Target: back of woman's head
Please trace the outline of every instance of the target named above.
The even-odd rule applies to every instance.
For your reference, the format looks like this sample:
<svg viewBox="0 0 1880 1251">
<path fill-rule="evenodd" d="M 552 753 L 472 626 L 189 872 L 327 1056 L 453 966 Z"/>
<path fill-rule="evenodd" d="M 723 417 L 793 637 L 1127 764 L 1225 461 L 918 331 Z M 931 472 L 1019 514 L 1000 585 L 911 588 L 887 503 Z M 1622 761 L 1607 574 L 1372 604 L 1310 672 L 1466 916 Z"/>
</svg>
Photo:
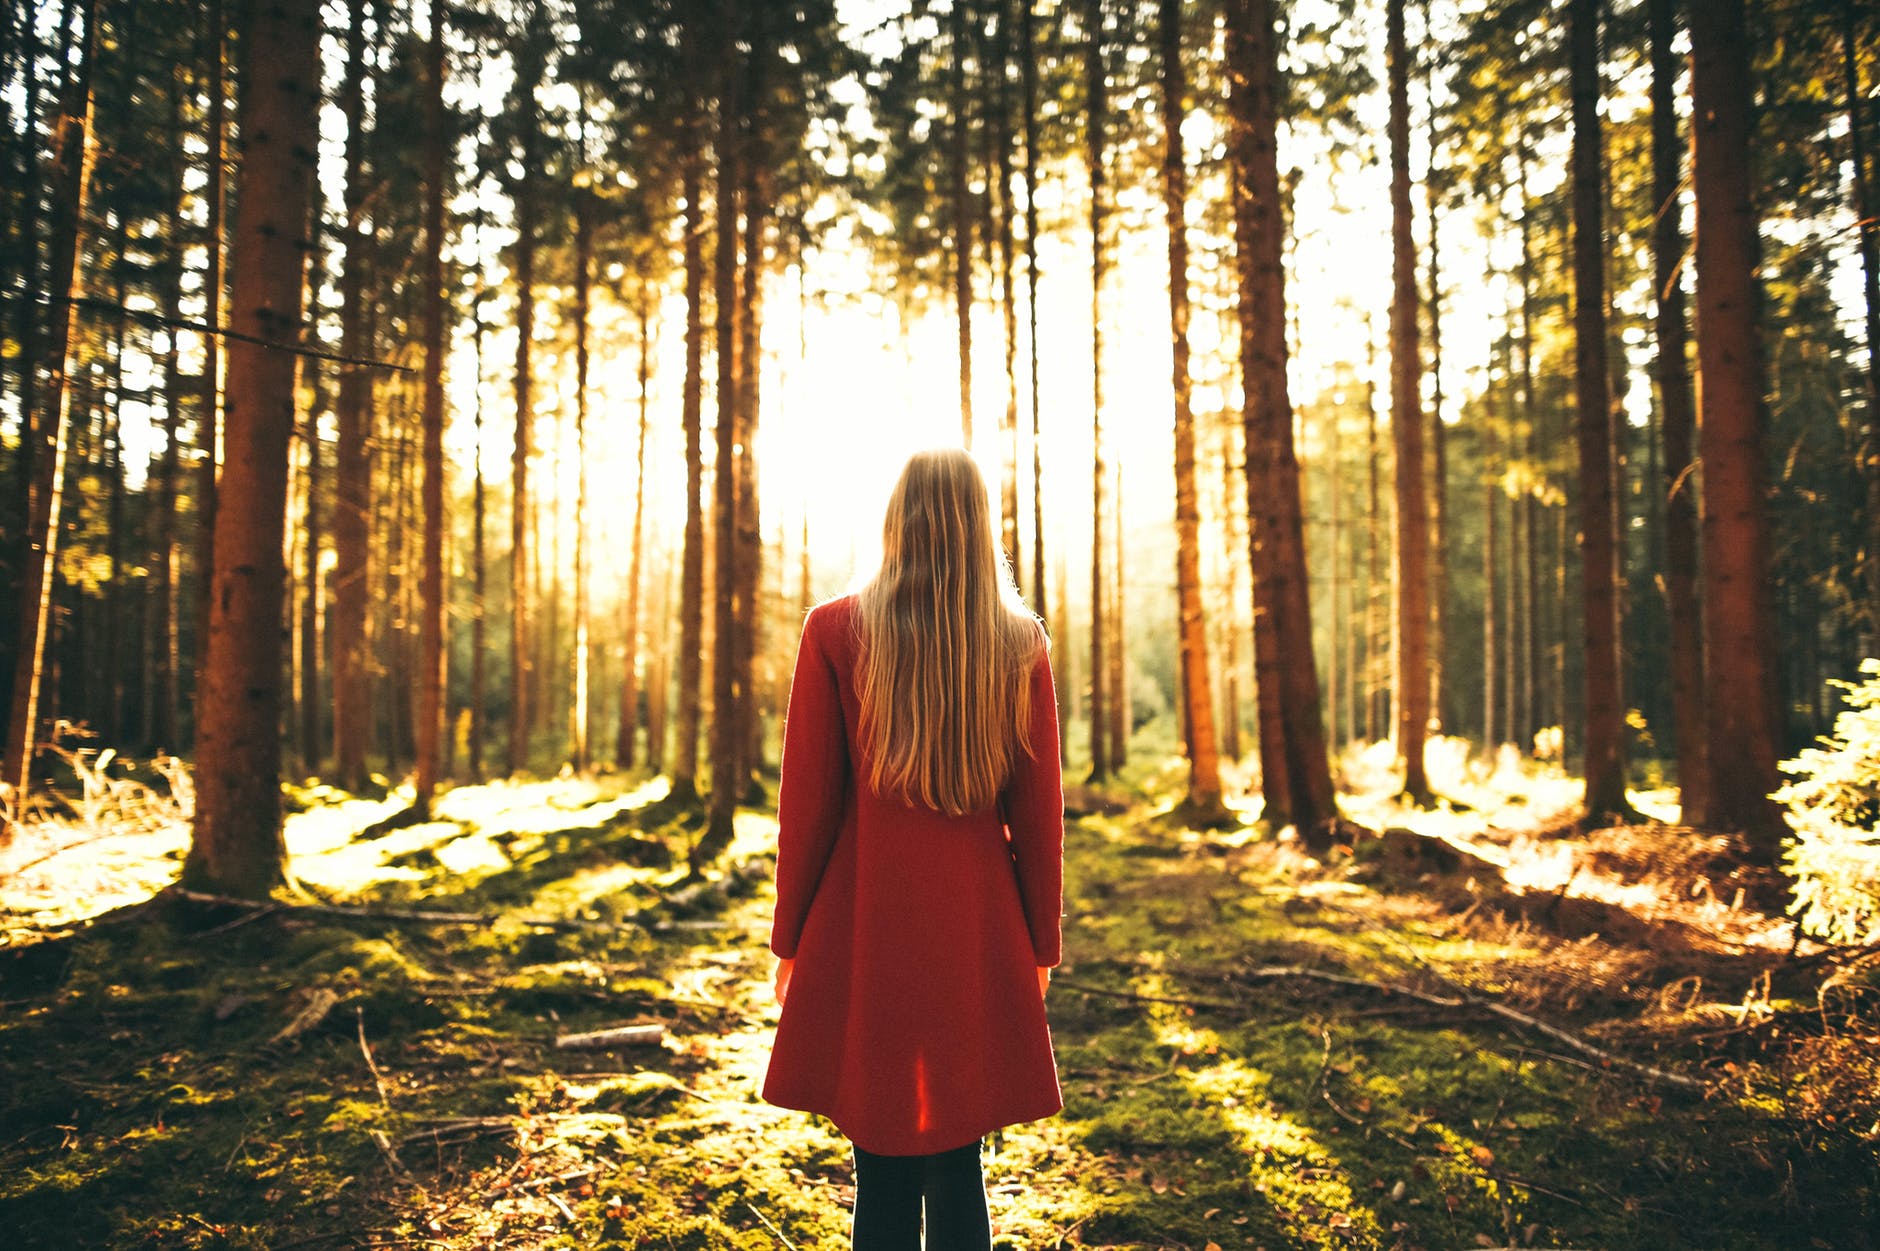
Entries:
<svg viewBox="0 0 1880 1251">
<path fill-rule="evenodd" d="M 1028 677 L 1044 637 L 1035 617 L 1024 608 L 993 538 L 986 485 L 974 460 L 961 448 L 917 452 L 906 464 L 886 507 L 880 569 L 858 594 L 862 656 L 859 678 L 862 736 L 868 751 L 868 782 L 878 791 L 957 815 L 990 806 L 1009 775 L 1029 718 Z"/>
</svg>

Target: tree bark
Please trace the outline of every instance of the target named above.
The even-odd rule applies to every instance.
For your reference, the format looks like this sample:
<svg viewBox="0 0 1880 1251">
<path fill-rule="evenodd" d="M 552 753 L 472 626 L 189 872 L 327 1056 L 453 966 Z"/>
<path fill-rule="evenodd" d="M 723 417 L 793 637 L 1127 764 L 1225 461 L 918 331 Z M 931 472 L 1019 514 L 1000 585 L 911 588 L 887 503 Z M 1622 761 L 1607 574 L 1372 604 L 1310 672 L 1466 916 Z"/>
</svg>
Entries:
<svg viewBox="0 0 1880 1251">
<path fill-rule="evenodd" d="M 1708 675 L 1731 674 L 1731 698 L 1711 700 L 1709 746 L 1712 825 L 1745 835 L 1754 859 L 1774 865 L 1787 828 L 1769 795 L 1780 782 L 1776 764 L 1779 748 L 1767 495 L 1765 387 L 1757 307 L 1758 226 L 1751 169 L 1751 82 L 1743 0 L 1707 0 L 1690 8 L 1695 139 L 1697 331 L 1700 376 L 1705 663 Z"/>
<path fill-rule="evenodd" d="M 14 682 L 0 784 L 9 789 L 10 820 L 0 821 L 0 846 L 7 842 L 28 801 L 42 697 L 41 683 L 55 573 L 72 403 L 72 347 L 85 283 L 80 261 L 82 225 L 94 156 L 91 82 L 98 40 L 96 0 L 82 0 L 75 18 L 84 24 L 78 62 L 61 100 L 56 129 L 57 149 L 53 173 L 48 290 L 64 298 L 50 319 L 52 331 L 45 345 L 45 358 L 54 365 L 48 377 L 46 418 L 33 426 L 33 478 L 27 518 L 25 570 L 20 607 L 23 614 L 15 658 Z"/>
<path fill-rule="evenodd" d="M 1520 130 L 1517 147 L 1519 201 L 1521 205 L 1519 289 L 1521 367 L 1520 416 L 1509 425 L 1508 459 L 1521 462 L 1517 492 L 1509 498 L 1508 510 L 1508 573 L 1504 620 L 1504 735 L 1526 755 L 1534 746 L 1536 680 L 1540 657 L 1542 584 L 1540 554 L 1539 496 L 1541 474 L 1538 457 L 1540 414 L 1535 383 L 1535 346 L 1536 250 L 1533 244 L 1527 131 Z M 1558 709 L 1564 734 L 1566 711 Z M 1567 626 L 1561 622 L 1563 648 Z M 1567 611 L 1563 600 L 1558 612 Z"/>
<path fill-rule="evenodd" d="M 1678 67 L 1672 44 L 1676 31 L 1677 0 L 1650 0 L 1653 198 L 1656 210 L 1653 225 L 1656 361 L 1661 420 L 1666 592 L 1673 709 L 1682 822 L 1692 826 L 1706 823 L 1707 719 L 1698 582 L 1697 486 L 1692 458 L 1695 417 L 1688 361 L 1688 314 L 1680 273 L 1686 247 L 1679 198 L 1682 155 L 1675 101 Z"/>
<path fill-rule="evenodd" d="M 530 518 L 529 464 L 534 423 L 533 354 L 537 204 L 529 181 L 536 167 L 536 92 L 543 75 L 541 41 L 545 36 L 539 0 L 531 0 L 526 27 L 517 47 L 517 81 L 515 89 L 521 133 L 524 174 L 512 187 L 517 235 L 514 253 L 517 306 L 516 314 L 515 417 L 511 459 L 511 629 L 510 633 L 511 703 L 506 767 L 513 776 L 527 770 L 530 758 L 530 735 L 538 693 L 533 658 L 532 590 L 535 576 Z"/>
<path fill-rule="evenodd" d="M 1430 615 L 1429 668 L 1429 709 L 1432 724 L 1442 733 L 1449 729 L 1446 683 L 1449 619 L 1449 581 L 1448 558 L 1449 516 L 1447 450 L 1448 430 L 1443 418 L 1442 340 L 1441 336 L 1442 298 L 1439 209 L 1443 196 L 1443 178 L 1436 165 L 1441 140 L 1436 103 L 1433 57 L 1426 76 L 1430 162 L 1425 184 L 1428 238 L 1428 309 L 1432 398 L 1429 416 L 1430 485 L 1429 580 Z M 1426 24 L 1431 6 L 1426 3 Z"/>
<path fill-rule="evenodd" d="M 1006 399 L 1001 431 L 1000 515 L 1002 548 L 1015 585 L 1023 574 L 1020 550 L 1018 507 L 1018 455 L 1019 451 L 1016 298 L 1014 282 L 1014 168 L 1010 113 L 1009 64 L 1010 50 L 1010 0 L 999 0 L 991 60 L 995 86 L 988 99 L 992 114 L 991 139 L 995 154 L 989 174 L 992 181 L 1000 304 L 1003 338 Z"/>
<path fill-rule="evenodd" d="M 959 400 L 963 446 L 970 449 L 973 442 L 972 367 L 972 233 L 968 185 L 969 137 L 968 95 L 965 70 L 966 44 L 965 0 L 954 0 L 950 9 L 949 34 L 950 110 L 948 192 L 958 363 Z"/>
<path fill-rule="evenodd" d="M 153 752 L 173 752 L 178 749 L 177 732 L 179 648 L 178 625 L 179 554 L 176 542 L 184 399 L 180 368 L 177 333 L 171 332 L 164 360 L 164 444 L 154 473 L 156 497 L 152 522 L 152 611 L 148 636 L 152 659 L 145 705 L 146 740 Z M 173 144 L 169 188 L 173 200 L 169 226 L 173 237 L 182 238 L 187 210 L 183 144 Z M 183 258 L 176 253 L 164 265 L 164 312 L 173 322 L 181 319 Z M 173 132 L 182 134 L 181 103 L 187 78 L 180 66 L 172 79 L 170 117 Z"/>
<path fill-rule="evenodd" d="M 1020 9 L 1019 48 L 1024 141 L 1023 173 L 1025 189 L 1028 374 L 1031 425 L 1033 533 L 1032 538 L 1032 607 L 1041 617 L 1048 612 L 1045 554 L 1038 321 L 1038 214 L 1037 209 L 1038 87 L 1033 0 L 1017 0 Z M 1060 719 L 1060 738 L 1067 733 L 1064 721 Z"/>
<path fill-rule="evenodd" d="M 1277 160 L 1277 49 L 1273 0 L 1231 0 L 1227 8 L 1234 199 L 1247 440 L 1247 484 L 1253 567 L 1266 578 L 1260 590 L 1271 612 L 1284 722 L 1284 752 L 1292 819 L 1308 849 L 1319 855 L 1329 849 L 1338 817 L 1324 735 L 1317 665 L 1313 652 L 1299 473 L 1294 447 L 1293 410 L 1288 390 L 1285 321 L 1284 227 Z"/>
<path fill-rule="evenodd" d="M 1397 511 L 1397 689 L 1394 695 L 1398 751 L 1405 764 L 1404 796 L 1416 806 L 1427 806 L 1432 798 L 1425 767 L 1424 746 L 1429 720 L 1430 682 L 1429 665 L 1428 506 L 1425 479 L 1417 259 L 1414 246 L 1409 166 L 1408 54 L 1405 38 L 1404 0 L 1389 0 L 1387 11 L 1394 295 L 1391 309 L 1392 423 Z"/>
<path fill-rule="evenodd" d="M 446 189 L 446 144 L 443 84 L 445 67 L 443 3 L 433 3 L 426 55 L 424 244 L 420 271 L 423 283 L 424 359 L 421 430 L 423 540 L 420 593 L 419 666 L 415 736 L 416 756 L 414 807 L 427 813 L 441 774 L 441 738 L 444 726 L 445 622 L 443 463 L 445 335 L 445 296 L 442 254 Z"/>
<path fill-rule="evenodd" d="M 1583 746 L 1586 818 L 1590 823 L 1631 812 L 1625 789 L 1625 710 L 1620 681 L 1618 602 L 1617 504 L 1607 349 L 1602 175 L 1600 0 L 1572 0 L 1569 31 L 1573 129 L 1572 156 L 1574 312 L 1576 347 L 1576 396 L 1580 481 L 1585 723 Z"/>
<path fill-rule="evenodd" d="M 576 376 L 575 430 L 577 490 L 573 525 L 574 557 L 573 687 L 569 719 L 570 755 L 576 773 L 585 773 L 589 767 L 589 693 L 590 669 L 587 547 L 588 507 L 587 433 L 590 364 L 590 316 L 593 261 L 593 207 L 591 194 L 585 186 L 576 186 L 574 305 Z M 585 124 L 586 101 L 581 106 Z M 580 156 L 585 166 L 585 150 Z"/>
<path fill-rule="evenodd" d="M 329 404 L 324 364 L 316 357 L 302 357 L 303 385 L 313 398 L 305 420 L 306 488 L 302 542 L 302 594 L 299 627 L 299 706 L 302 767 L 309 776 L 319 774 L 323 756 L 321 704 L 321 629 L 325 614 L 321 559 L 323 532 L 321 505 L 324 460 L 320 421 Z M 317 338 L 320 313 L 319 298 L 325 267 L 324 201 L 316 178 L 311 197 L 309 236 L 311 243 L 307 297 L 309 334 Z"/>
<path fill-rule="evenodd" d="M 717 367 L 713 528 L 713 683 L 710 761 L 712 776 L 707 829 L 693 849 L 691 865 L 695 873 L 731 842 L 734 810 L 742 787 L 736 773 L 742 735 L 738 720 L 735 658 L 736 632 L 736 538 L 739 522 L 738 457 L 742 306 L 738 281 L 740 158 L 740 58 L 733 34 L 740 29 L 739 0 L 720 0 L 719 97 L 717 109 L 714 297 Z"/>
<path fill-rule="evenodd" d="M 1382 497 L 1382 453 L 1380 448 L 1376 375 L 1376 334 L 1369 315 L 1366 320 L 1366 380 L 1365 385 L 1367 494 L 1363 688 L 1365 695 L 1365 740 L 1377 742 L 1387 735 L 1389 686 L 1379 675 L 1388 676 L 1387 616 L 1389 585 L 1385 570 L 1388 547 L 1389 520 Z"/>
<path fill-rule="evenodd" d="M 1499 521 L 1502 492 L 1497 461 L 1495 391 L 1492 381 L 1485 395 L 1481 429 L 1483 476 L 1483 549 L 1482 576 L 1483 746 L 1492 762 L 1505 735 L 1505 723 L 1497 716 L 1500 706 L 1499 691 L 1505 679 L 1497 662 L 1502 638 L 1497 603 L 1506 596 L 1500 578 Z"/>
<path fill-rule="evenodd" d="M 1085 70 L 1087 97 L 1087 162 L 1090 181 L 1092 388 L 1092 525 L 1089 717 L 1090 783 L 1101 783 L 1109 778 L 1109 759 L 1106 688 L 1109 674 L 1104 601 L 1104 523 L 1105 467 L 1103 449 L 1102 291 L 1106 257 L 1103 243 L 1105 172 L 1106 79 L 1102 46 L 1103 0 L 1087 0 L 1085 11 Z"/>
<path fill-rule="evenodd" d="M 289 441 L 294 423 L 294 356 L 238 339 L 230 342 L 225 465 L 215 539 L 217 554 L 198 737 L 194 834 L 180 880 L 191 889 L 258 898 L 287 880 L 280 788 L 281 625 L 285 574 L 282 552 Z M 245 9 L 240 45 L 247 63 L 239 105 L 244 143 L 239 192 L 242 208 L 233 240 L 232 329 L 262 342 L 298 342 L 301 336 L 305 235 L 317 138 L 320 18 L 318 0 L 282 0 Z"/>
<path fill-rule="evenodd" d="M 1875 243 L 1880 234 L 1869 180 L 1862 87 L 1859 66 L 1858 17 L 1861 7 L 1855 0 L 1841 0 L 1843 86 L 1849 133 L 1849 153 L 1852 165 L 1851 196 L 1858 225 L 1858 246 L 1862 265 L 1865 335 L 1869 358 L 1865 381 L 1867 431 L 1860 465 L 1867 492 L 1866 566 L 1868 635 L 1867 655 L 1880 647 L 1880 363 L 1874 355 L 1880 348 L 1880 247 Z"/>
<path fill-rule="evenodd" d="M 467 750 L 469 778 L 479 783 L 484 780 L 484 741 L 487 731 L 487 682 L 488 672 L 487 619 L 487 488 L 482 466 L 484 439 L 483 385 L 485 324 L 483 306 L 487 290 L 482 248 L 484 218 L 480 209 L 476 218 L 477 287 L 471 308 L 475 382 L 472 415 L 473 419 L 472 582 L 473 604 L 471 652 L 471 683 Z M 475 181 L 482 182 L 482 169 L 478 168 Z"/>
<path fill-rule="evenodd" d="M 371 734 L 366 638 L 370 579 L 370 466 L 367 442 L 374 375 L 365 367 L 350 363 L 339 366 L 336 412 L 333 608 L 331 631 L 335 778 L 341 788 L 356 792 L 367 782 L 366 751 Z M 347 62 L 339 99 L 347 122 L 343 229 L 345 249 L 340 281 L 342 354 L 355 361 L 364 356 L 364 289 L 369 236 L 364 226 L 367 191 L 364 174 L 364 93 L 366 0 L 350 0 L 346 40 Z"/>
<path fill-rule="evenodd" d="M 1181 0 L 1157 0 L 1163 128 L 1163 192 L 1168 234 L 1169 291 L 1174 421 L 1179 657 L 1185 745 L 1190 765 L 1187 806 L 1198 819 L 1212 821 L 1224 815 L 1209 671 L 1206 621 L 1202 603 L 1189 330 L 1188 251 L 1186 230 L 1187 172 L 1180 128 L 1186 115 L 1186 79 L 1181 58 Z"/>
<path fill-rule="evenodd" d="M 640 609 L 646 485 L 646 450 L 649 425 L 651 358 L 650 326 L 653 291 L 647 275 L 642 272 L 636 296 L 636 314 L 639 332 L 639 345 L 637 374 L 639 407 L 636 452 L 636 479 L 623 630 L 625 642 L 622 672 L 619 726 L 616 741 L 616 765 L 623 770 L 632 769 L 636 758 L 636 734 L 639 721 L 638 669 L 640 662 Z"/>
<path fill-rule="evenodd" d="M 687 312 L 682 417 L 687 463 L 686 514 L 683 536 L 678 654 L 678 684 L 674 750 L 670 796 L 675 803 L 692 804 L 699 799 L 696 782 L 701 690 L 704 538 L 702 508 L 702 459 L 701 436 L 704 270 L 702 244 L 705 225 L 702 197 L 703 170 L 701 104 L 696 95 L 688 95 L 681 113 L 681 181 L 685 204 L 684 263 Z M 689 51 L 700 36 L 690 25 L 682 37 Z"/>
<path fill-rule="evenodd" d="M 1133 715 L 1128 674 L 1124 609 L 1126 594 L 1124 559 L 1123 492 L 1122 463 L 1115 464 L 1113 489 L 1114 597 L 1109 616 L 1111 635 L 1108 650 L 1110 667 L 1109 688 L 1109 763 L 1112 774 L 1120 771 L 1126 763 L 1128 742 Z"/>
<path fill-rule="evenodd" d="M 214 541 L 218 503 L 218 483 L 223 453 L 224 390 L 223 344 L 219 334 L 205 334 L 202 382 L 204 399 L 198 433 L 201 454 L 196 495 L 198 530 L 196 609 L 195 702 L 199 706 L 203 696 L 215 558 Z M 206 162 L 207 233 L 205 270 L 203 280 L 205 325 L 218 328 L 224 324 L 227 144 L 226 71 L 227 26 L 222 0 L 209 0 L 209 82 L 210 94 Z"/>
<path fill-rule="evenodd" d="M 772 187 L 765 101 L 772 55 L 762 12 L 753 12 L 747 67 L 742 76 L 746 103 L 739 175 L 743 217 L 739 302 L 738 395 L 736 455 L 738 509 L 735 538 L 734 590 L 734 766 L 732 777 L 742 797 L 762 803 L 762 784 L 757 776 L 762 756 L 763 722 L 758 709 L 756 659 L 766 627 L 765 614 L 760 610 L 763 557 L 756 446 L 762 396 L 762 281 L 765 249 L 770 228 Z"/>
</svg>

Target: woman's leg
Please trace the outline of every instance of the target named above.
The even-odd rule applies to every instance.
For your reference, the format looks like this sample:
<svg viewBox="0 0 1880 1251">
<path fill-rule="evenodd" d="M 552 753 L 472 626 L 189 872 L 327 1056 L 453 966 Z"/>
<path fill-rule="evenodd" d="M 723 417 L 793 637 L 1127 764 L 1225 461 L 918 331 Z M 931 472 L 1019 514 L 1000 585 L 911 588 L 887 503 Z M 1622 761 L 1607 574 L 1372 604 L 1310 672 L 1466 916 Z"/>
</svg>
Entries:
<svg viewBox="0 0 1880 1251">
<path fill-rule="evenodd" d="M 991 1251 L 990 1221 L 981 1168 L 981 1142 L 977 1141 L 954 1150 L 924 1157 L 921 1183 L 925 1201 L 928 1251 Z"/>
<path fill-rule="evenodd" d="M 853 1251 L 920 1251 L 922 1166 L 928 1157 L 879 1156 L 852 1145 L 856 1188 L 852 1230 Z"/>
</svg>

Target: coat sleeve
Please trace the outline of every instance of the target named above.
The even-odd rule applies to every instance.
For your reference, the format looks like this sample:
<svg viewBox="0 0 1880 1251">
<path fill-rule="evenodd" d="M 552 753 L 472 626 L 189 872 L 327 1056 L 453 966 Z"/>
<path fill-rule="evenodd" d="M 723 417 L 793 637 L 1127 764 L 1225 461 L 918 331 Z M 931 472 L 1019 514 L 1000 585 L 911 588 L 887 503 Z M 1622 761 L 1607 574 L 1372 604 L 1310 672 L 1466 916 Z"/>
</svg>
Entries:
<svg viewBox="0 0 1880 1251">
<path fill-rule="evenodd" d="M 779 833 L 776 878 L 777 901 L 769 947 L 780 958 L 794 958 L 807 913 L 827 863 L 843 814 L 849 765 L 846 736 L 837 677 L 821 635 L 827 613 L 813 610 L 806 620 L 800 641 L 785 718 L 778 802 Z"/>
<path fill-rule="evenodd" d="M 1063 808 L 1055 689 L 1047 652 L 1042 649 L 1030 675 L 1030 715 L 1025 747 L 1019 751 L 1003 797 L 1011 850 L 1036 964 L 1041 967 L 1057 966 L 1061 959 Z"/>
</svg>

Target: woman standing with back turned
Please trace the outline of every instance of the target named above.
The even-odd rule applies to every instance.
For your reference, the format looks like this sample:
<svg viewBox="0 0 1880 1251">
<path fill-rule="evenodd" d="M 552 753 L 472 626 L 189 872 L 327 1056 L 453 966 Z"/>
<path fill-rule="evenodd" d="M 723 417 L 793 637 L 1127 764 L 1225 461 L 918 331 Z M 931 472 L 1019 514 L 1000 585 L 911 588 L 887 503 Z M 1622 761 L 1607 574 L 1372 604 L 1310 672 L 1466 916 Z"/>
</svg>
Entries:
<svg viewBox="0 0 1880 1251">
<path fill-rule="evenodd" d="M 924 1205 L 928 1251 L 973 1251 L 991 1244 L 980 1164 L 980 1139 L 994 1128 L 1052 1115 L 1062 1107 L 1043 1002 L 1050 969 L 1059 962 L 1063 830 L 1055 699 L 1043 628 L 1019 599 L 993 541 L 984 479 L 965 450 L 917 452 L 905 466 L 886 510 L 881 568 L 860 590 L 817 606 L 804 623 L 786 718 L 780 789 L 776 911 L 771 940 L 781 1015 L 763 1094 L 770 1103 L 827 1115 L 852 1142 L 857 1180 L 852 1242 L 858 1251 L 919 1249 Z"/>
</svg>

